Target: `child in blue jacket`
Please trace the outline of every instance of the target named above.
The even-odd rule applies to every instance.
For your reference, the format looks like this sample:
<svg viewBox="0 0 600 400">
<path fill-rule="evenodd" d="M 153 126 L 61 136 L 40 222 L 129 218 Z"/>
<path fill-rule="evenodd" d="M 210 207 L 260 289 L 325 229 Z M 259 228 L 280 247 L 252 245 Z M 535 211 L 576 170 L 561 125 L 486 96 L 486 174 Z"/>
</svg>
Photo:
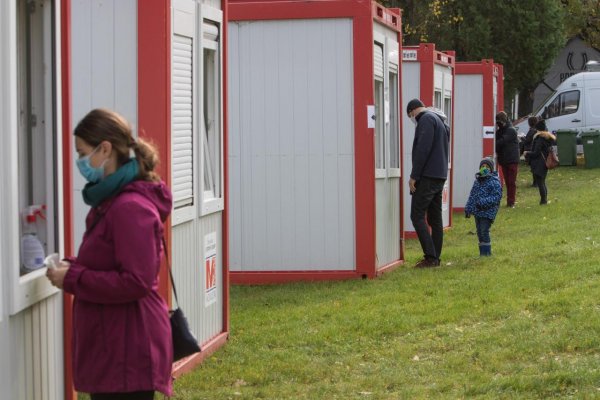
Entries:
<svg viewBox="0 0 600 400">
<path fill-rule="evenodd" d="M 494 162 L 492 157 L 487 157 L 480 161 L 480 167 L 479 171 L 476 175 L 476 179 L 471 190 L 465 209 L 465 215 L 468 219 L 471 215 L 475 215 L 475 221 L 479 243 L 480 256 L 491 256 L 491 240 L 489 232 L 494 221 L 500 205 L 502 196 L 502 187 L 497 174 L 494 170 Z"/>
</svg>

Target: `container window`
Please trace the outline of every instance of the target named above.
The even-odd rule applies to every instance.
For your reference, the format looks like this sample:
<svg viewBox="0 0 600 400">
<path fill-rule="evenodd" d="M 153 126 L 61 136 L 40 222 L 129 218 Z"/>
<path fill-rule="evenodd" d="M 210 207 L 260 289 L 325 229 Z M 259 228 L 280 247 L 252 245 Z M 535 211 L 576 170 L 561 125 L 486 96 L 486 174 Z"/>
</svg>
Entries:
<svg viewBox="0 0 600 400">
<path fill-rule="evenodd" d="M 202 214 L 223 210 L 223 146 L 221 94 L 221 64 L 219 34 L 219 26 L 205 19 L 203 25 L 203 104 L 202 111 L 203 119 L 201 128 L 203 155 L 203 171 L 202 176 L 203 196 Z"/>
<path fill-rule="evenodd" d="M 451 98 L 447 96 L 444 97 L 443 111 L 447 118 L 447 122 L 449 126 L 452 126 L 452 107 Z"/>
<path fill-rule="evenodd" d="M 26 275 L 42 268 L 45 255 L 57 251 L 57 220 L 56 215 L 57 175 L 57 146 L 56 139 L 58 135 L 55 119 L 55 52 L 53 47 L 55 27 L 52 15 L 53 5 L 52 1 L 46 0 L 31 1 L 19 0 L 17 8 L 17 88 L 18 118 L 18 183 L 20 232 L 20 276 Z"/>
<path fill-rule="evenodd" d="M 6 219 L 2 221 L 3 238 L 7 243 L 3 257 L 9 281 L 10 302 L 9 309 L 10 315 L 18 314 L 26 308 L 58 292 L 45 276 L 44 258 L 52 253 L 61 253 L 61 231 L 62 209 L 58 206 L 62 201 L 61 191 L 62 187 L 61 138 L 60 66 L 57 61 L 60 57 L 59 27 L 60 2 L 51 0 L 10 0 L 7 13 L 0 13 L 0 26 L 10 28 L 2 30 L 2 46 L 5 65 L 12 66 L 7 69 L 1 69 L 3 116 L 0 121 L 4 142 L 4 153 L 0 160 L 5 182 L 3 204 Z M 7 35 L 8 29 L 15 29 Z"/>
<path fill-rule="evenodd" d="M 434 108 L 439 109 L 437 110 L 442 110 L 442 92 L 437 90 L 435 90 L 434 93 L 434 105 L 433 103 Z"/>
<path fill-rule="evenodd" d="M 384 113 L 384 81 L 376 79 L 375 82 L 375 91 L 374 95 L 375 99 L 375 156 L 376 169 L 385 169 L 385 144 Z"/>
<path fill-rule="evenodd" d="M 399 109 L 398 74 L 395 72 L 389 72 L 389 80 L 390 112 L 390 168 L 399 168 Z"/>
</svg>

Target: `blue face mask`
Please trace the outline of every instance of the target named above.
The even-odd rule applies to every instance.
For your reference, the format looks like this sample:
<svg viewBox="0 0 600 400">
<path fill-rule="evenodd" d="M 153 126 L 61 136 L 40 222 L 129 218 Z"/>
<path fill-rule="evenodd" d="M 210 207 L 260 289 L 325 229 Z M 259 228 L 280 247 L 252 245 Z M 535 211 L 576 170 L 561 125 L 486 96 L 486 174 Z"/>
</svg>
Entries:
<svg viewBox="0 0 600 400">
<path fill-rule="evenodd" d="M 102 180 L 104 176 L 104 166 L 107 160 L 104 161 L 99 167 L 95 168 L 91 166 L 90 160 L 91 156 L 96 152 L 99 147 L 98 145 L 91 153 L 87 155 L 76 160 L 76 164 L 81 174 L 87 181 L 92 183 L 96 183 Z"/>
<path fill-rule="evenodd" d="M 482 166 L 479 171 L 479 172 L 481 176 L 485 176 L 489 174 L 490 173 L 490 169 L 486 166 Z"/>
</svg>

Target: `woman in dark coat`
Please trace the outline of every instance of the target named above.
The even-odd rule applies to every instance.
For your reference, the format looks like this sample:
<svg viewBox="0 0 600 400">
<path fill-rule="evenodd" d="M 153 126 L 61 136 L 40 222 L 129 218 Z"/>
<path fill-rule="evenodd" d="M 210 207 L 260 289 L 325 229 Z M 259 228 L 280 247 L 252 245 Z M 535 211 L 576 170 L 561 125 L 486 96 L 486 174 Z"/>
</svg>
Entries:
<svg viewBox="0 0 600 400">
<path fill-rule="evenodd" d="M 528 121 L 529 129 L 524 140 L 524 149 L 523 147 L 524 152 L 531 152 L 533 143 L 534 135 L 538 132 L 535 126 L 538 121 L 538 117 L 534 116 L 529 116 Z M 531 169 L 533 181 L 531 186 L 536 188 L 537 184 L 535 179 L 535 175 L 533 174 L 533 170 Z"/>
<path fill-rule="evenodd" d="M 537 132 L 534 137 L 531 151 L 525 153 L 526 158 L 529 162 L 536 181 L 537 182 L 540 195 L 540 205 L 543 205 L 547 204 L 547 189 L 545 181 L 548 169 L 547 169 L 545 161 L 548 155 L 550 148 L 554 145 L 556 138 L 553 134 L 547 131 L 545 121 L 541 120 L 536 125 Z"/>
</svg>

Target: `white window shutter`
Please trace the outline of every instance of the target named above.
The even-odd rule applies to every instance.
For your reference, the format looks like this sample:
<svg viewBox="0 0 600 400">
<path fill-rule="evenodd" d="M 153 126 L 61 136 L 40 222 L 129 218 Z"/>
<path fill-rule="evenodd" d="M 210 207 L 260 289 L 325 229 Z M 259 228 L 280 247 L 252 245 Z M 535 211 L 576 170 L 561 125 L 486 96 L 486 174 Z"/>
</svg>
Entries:
<svg viewBox="0 0 600 400">
<path fill-rule="evenodd" d="M 195 3 L 190 0 L 178 0 L 173 3 L 172 71 L 172 186 L 174 205 L 176 209 L 194 204 L 194 131 L 196 127 L 196 121 L 194 109 L 194 83 L 195 11 Z"/>
<path fill-rule="evenodd" d="M 375 43 L 373 48 L 374 58 L 374 74 L 375 78 L 379 78 L 379 79 L 383 80 L 384 74 L 383 50 L 382 46 L 378 44 Z"/>
</svg>

